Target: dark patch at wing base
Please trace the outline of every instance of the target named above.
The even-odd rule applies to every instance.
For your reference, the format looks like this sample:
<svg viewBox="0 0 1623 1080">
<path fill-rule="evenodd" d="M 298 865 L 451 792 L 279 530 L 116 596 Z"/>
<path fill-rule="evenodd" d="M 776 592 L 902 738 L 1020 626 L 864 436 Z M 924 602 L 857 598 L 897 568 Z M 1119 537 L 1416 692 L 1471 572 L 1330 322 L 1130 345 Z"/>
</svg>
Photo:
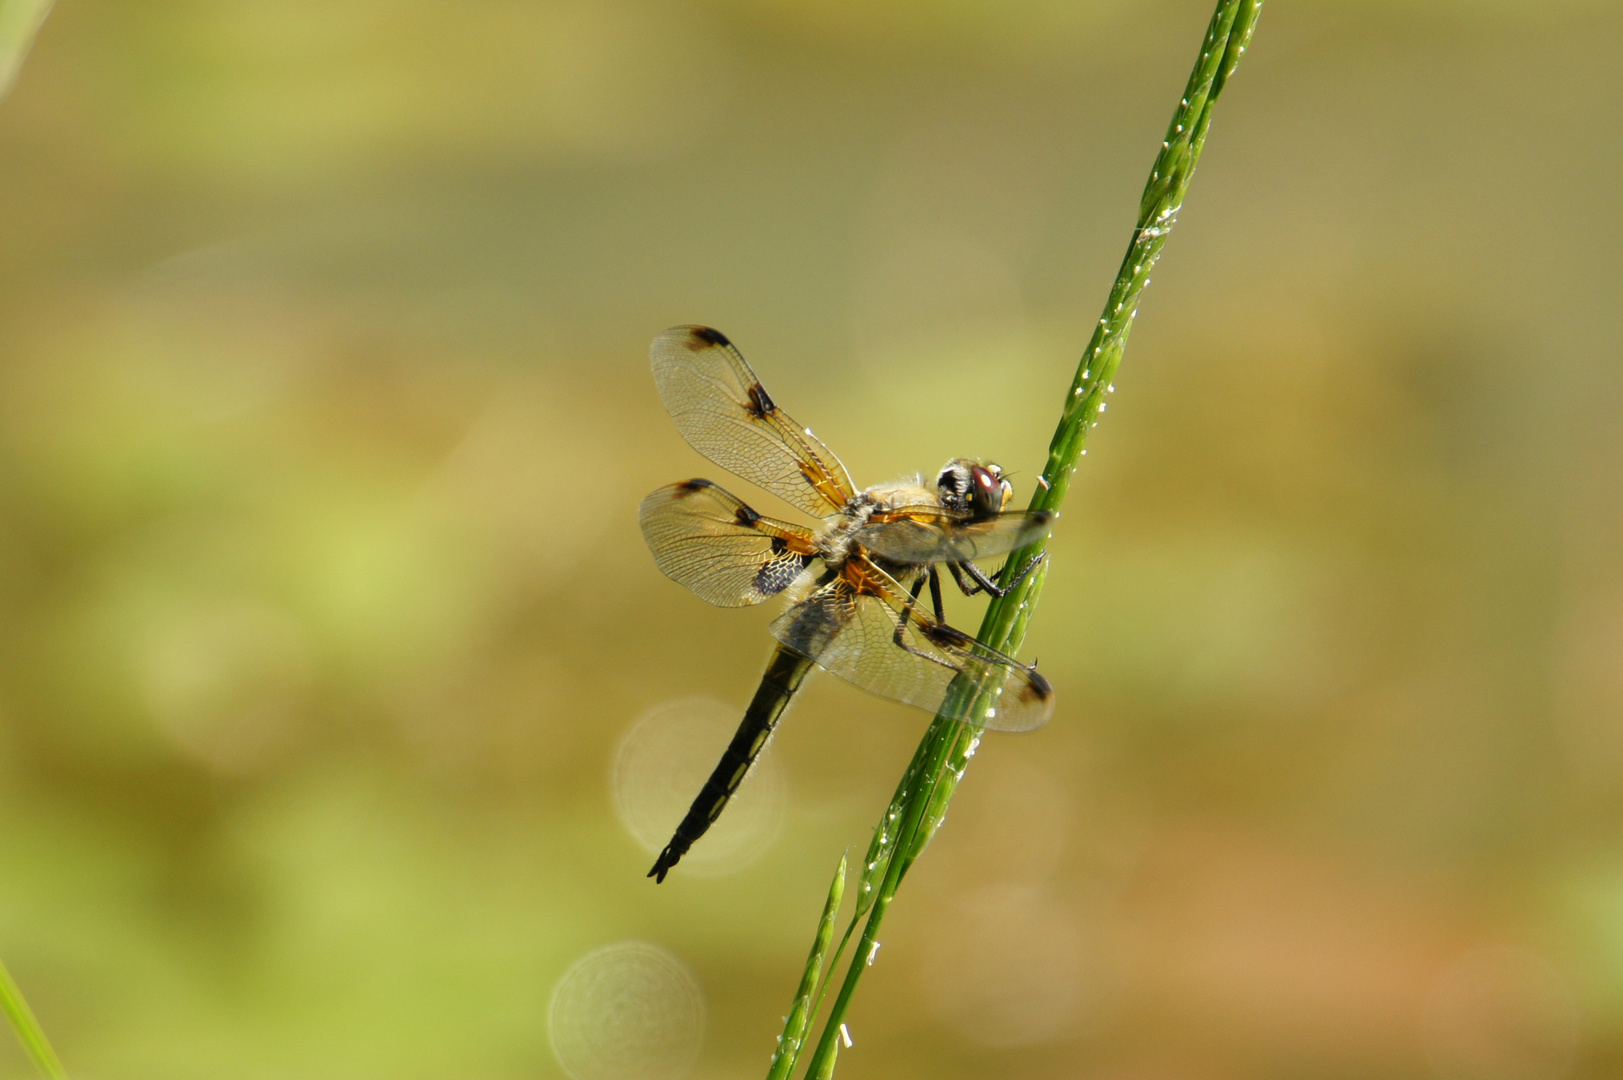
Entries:
<svg viewBox="0 0 1623 1080">
<path fill-rule="evenodd" d="M 808 555 L 784 556 L 762 564 L 755 576 L 753 585 L 756 591 L 764 596 L 776 595 L 788 588 L 810 563 L 813 557 Z"/>
<path fill-rule="evenodd" d="M 660 570 L 708 602 L 727 608 L 759 603 L 785 590 L 814 557 L 811 534 L 802 527 L 763 516 L 711 481 L 695 479 L 660 488 L 645 498 L 638 512 L 643 534 Z"/>
</svg>

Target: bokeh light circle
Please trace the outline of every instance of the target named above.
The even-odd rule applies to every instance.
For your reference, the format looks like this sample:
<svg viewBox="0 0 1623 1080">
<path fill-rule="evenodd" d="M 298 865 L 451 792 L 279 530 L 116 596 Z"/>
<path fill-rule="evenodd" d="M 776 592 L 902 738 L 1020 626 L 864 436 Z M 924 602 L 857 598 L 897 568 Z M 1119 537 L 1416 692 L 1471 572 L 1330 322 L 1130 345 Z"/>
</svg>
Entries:
<svg viewBox="0 0 1623 1080">
<path fill-rule="evenodd" d="M 650 855 L 663 849 L 723 753 L 742 716 L 742 709 L 707 697 L 689 697 L 665 702 L 644 712 L 622 736 L 614 758 L 611 783 L 616 811 L 624 827 Z M 740 870 L 764 854 L 779 835 L 786 815 L 786 792 L 782 774 L 773 761 L 769 748 L 756 762 L 719 820 L 681 861 L 674 872 L 716 877 Z"/>
<path fill-rule="evenodd" d="M 572 1080 L 680 1080 L 691 1071 L 702 1044 L 705 1016 L 703 997 L 696 980 L 683 964 L 669 952 L 646 942 L 630 941 L 603 946 L 580 958 L 566 970 L 553 990 L 549 1007 L 549 1032 L 554 1054 Z"/>
</svg>

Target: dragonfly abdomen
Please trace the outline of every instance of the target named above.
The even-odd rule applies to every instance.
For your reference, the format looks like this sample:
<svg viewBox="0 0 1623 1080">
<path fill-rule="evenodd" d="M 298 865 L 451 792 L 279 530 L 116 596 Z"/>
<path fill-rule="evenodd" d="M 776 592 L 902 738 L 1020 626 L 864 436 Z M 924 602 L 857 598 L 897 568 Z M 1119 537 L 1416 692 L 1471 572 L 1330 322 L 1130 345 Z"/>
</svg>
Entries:
<svg viewBox="0 0 1623 1080">
<path fill-rule="evenodd" d="M 648 875 L 661 882 L 669 871 L 717 819 L 740 785 L 812 665 L 812 661 L 781 645 L 775 650 L 757 690 L 724 754 Z"/>
</svg>

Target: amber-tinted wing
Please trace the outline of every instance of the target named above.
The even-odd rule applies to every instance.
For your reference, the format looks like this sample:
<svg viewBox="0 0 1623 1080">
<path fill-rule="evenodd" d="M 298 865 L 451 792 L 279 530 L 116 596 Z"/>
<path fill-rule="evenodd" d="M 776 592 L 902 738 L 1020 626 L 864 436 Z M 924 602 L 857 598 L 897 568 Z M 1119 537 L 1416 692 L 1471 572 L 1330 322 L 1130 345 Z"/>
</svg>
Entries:
<svg viewBox="0 0 1623 1080">
<path fill-rule="evenodd" d="M 961 522 L 904 517 L 865 526 L 855 534 L 856 540 L 870 551 L 897 562 L 912 564 L 947 562 L 967 562 L 1005 554 L 1035 541 L 1047 532 L 1055 515 L 1050 511 L 1015 511 L 981 521 Z"/>
<path fill-rule="evenodd" d="M 737 349 L 719 331 L 695 325 L 669 328 L 654 339 L 651 349 L 651 363 L 661 398 L 684 439 L 712 462 L 815 516 L 825 518 L 841 508 L 855 493 L 843 465 L 823 444 L 776 406 Z"/>
<path fill-rule="evenodd" d="M 707 480 L 694 479 L 660 488 L 644 498 L 638 514 L 642 530 L 659 569 L 713 605 L 737 607 L 759 603 L 785 590 L 812 559 L 811 534 L 803 527 L 761 516 L 734 496 Z"/>
<path fill-rule="evenodd" d="M 942 709 L 954 680 L 962 673 L 969 685 L 952 695 L 954 719 L 967 720 L 971 706 L 980 699 L 983 725 L 996 730 L 1022 732 L 1043 726 L 1053 713 L 1053 690 L 1045 679 L 1030 668 L 962 632 L 928 618 L 894 588 L 860 592 L 842 577 L 820 589 L 775 620 L 770 629 L 778 641 L 812 659 L 820 666 L 866 690 L 934 712 Z M 905 628 L 898 643 L 897 628 L 905 618 Z"/>
</svg>

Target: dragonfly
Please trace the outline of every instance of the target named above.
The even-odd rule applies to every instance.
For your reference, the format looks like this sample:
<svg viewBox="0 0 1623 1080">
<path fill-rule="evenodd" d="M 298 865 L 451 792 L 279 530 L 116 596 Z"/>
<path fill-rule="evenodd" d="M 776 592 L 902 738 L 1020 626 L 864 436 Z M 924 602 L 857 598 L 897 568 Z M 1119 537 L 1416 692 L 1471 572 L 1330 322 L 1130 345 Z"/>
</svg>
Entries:
<svg viewBox="0 0 1623 1080">
<path fill-rule="evenodd" d="M 976 565 L 977 560 L 1009 554 L 1048 534 L 1054 514 L 1045 510 L 1009 511 L 1013 488 L 998 466 L 964 458 L 949 460 L 929 487 L 918 476 L 857 491 L 837 456 L 775 403 L 736 347 L 719 330 L 683 325 L 663 331 L 650 346 L 651 364 L 660 397 L 682 437 L 709 461 L 821 521 L 815 529 L 763 515 L 712 481 L 695 477 L 649 493 L 639 507 L 640 526 L 658 569 L 714 606 L 744 608 L 784 594 L 789 606 L 769 627 L 777 645 L 730 744 L 648 874 L 660 882 L 723 812 L 814 665 L 880 696 L 998 731 L 1029 732 L 1049 721 L 1054 690 L 1038 671 L 946 624 L 942 598 L 942 567 L 965 595 L 1003 596 L 1039 563 L 1039 554 L 1001 586 Z"/>
</svg>

